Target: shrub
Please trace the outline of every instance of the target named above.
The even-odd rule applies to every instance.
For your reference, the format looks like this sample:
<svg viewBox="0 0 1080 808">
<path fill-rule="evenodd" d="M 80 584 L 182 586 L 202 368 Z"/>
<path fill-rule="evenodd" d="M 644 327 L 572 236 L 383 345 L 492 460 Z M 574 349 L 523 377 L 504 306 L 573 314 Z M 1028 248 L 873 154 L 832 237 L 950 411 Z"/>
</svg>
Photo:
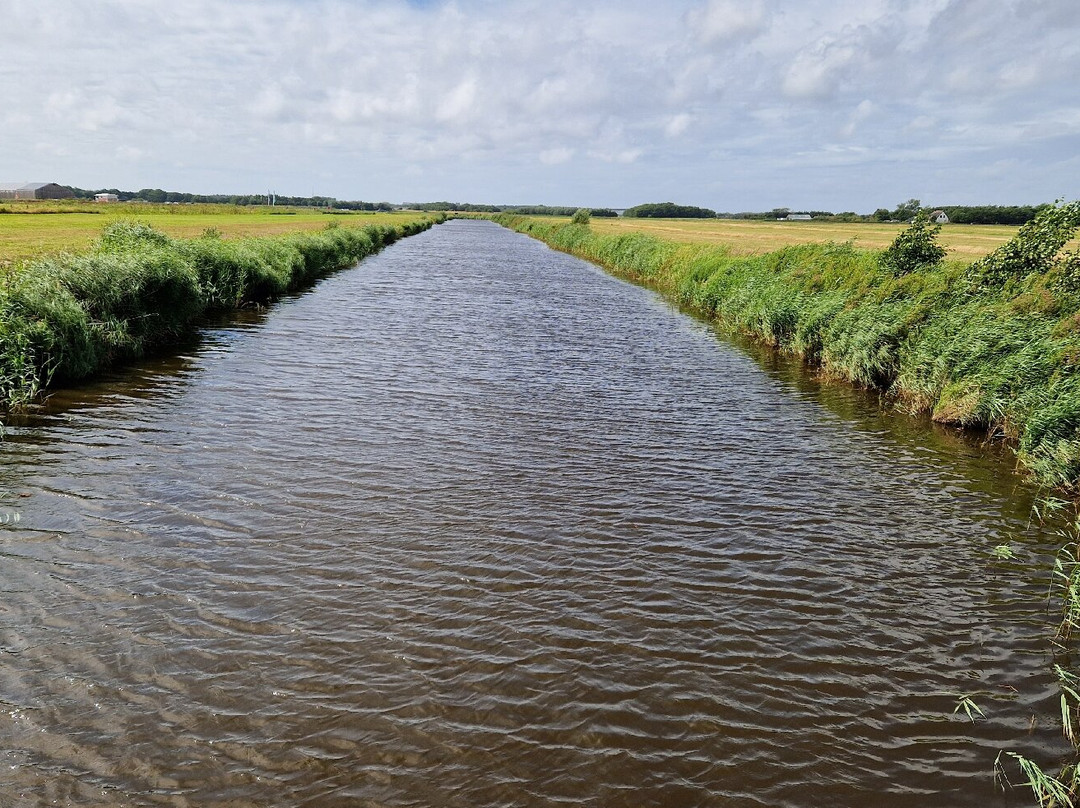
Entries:
<svg viewBox="0 0 1080 808">
<path fill-rule="evenodd" d="M 580 208 L 571 216 L 571 223 L 579 225 L 589 225 L 591 218 L 591 213 L 589 209 L 584 208 Z"/>
<path fill-rule="evenodd" d="M 1021 280 L 1032 275 L 1047 273 L 1056 267 L 1061 260 L 1061 250 L 1072 238 L 1080 222 L 1080 200 L 1065 204 L 1056 204 L 1041 211 L 1034 219 L 1022 226 L 1015 237 L 992 253 L 971 265 L 965 275 L 969 283 L 975 290 L 988 291 L 999 289 L 1010 281 Z"/>
<path fill-rule="evenodd" d="M 894 276 L 899 277 L 926 268 L 934 268 L 940 265 L 946 254 L 946 249 L 937 243 L 937 237 L 941 228 L 940 224 L 931 225 L 926 212 L 920 211 L 907 229 L 900 233 L 894 241 L 880 257 L 880 265 Z"/>
</svg>

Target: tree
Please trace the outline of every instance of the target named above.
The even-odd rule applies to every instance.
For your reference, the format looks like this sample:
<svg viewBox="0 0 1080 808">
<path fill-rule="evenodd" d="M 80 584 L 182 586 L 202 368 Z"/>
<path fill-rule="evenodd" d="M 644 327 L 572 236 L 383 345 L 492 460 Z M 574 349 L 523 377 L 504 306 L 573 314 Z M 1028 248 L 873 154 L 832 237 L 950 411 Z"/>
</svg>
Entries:
<svg viewBox="0 0 1080 808">
<path fill-rule="evenodd" d="M 591 217 L 590 210 L 585 208 L 578 208 L 571 217 L 571 223 L 579 225 L 589 225 Z"/>
<path fill-rule="evenodd" d="M 913 220 L 922 208 L 920 200 L 912 198 L 904 202 L 900 203 L 892 214 L 892 218 L 902 222 Z"/>
</svg>

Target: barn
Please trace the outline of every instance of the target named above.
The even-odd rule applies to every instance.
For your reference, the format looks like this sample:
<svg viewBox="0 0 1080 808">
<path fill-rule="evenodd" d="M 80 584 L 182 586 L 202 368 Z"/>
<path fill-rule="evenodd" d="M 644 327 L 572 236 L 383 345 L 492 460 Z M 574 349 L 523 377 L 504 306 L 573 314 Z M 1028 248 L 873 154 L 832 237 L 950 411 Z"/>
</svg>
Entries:
<svg viewBox="0 0 1080 808">
<path fill-rule="evenodd" d="M 0 199 L 19 200 L 52 199 L 65 199 L 74 197 L 74 193 L 70 188 L 54 183 L 0 183 Z"/>
</svg>

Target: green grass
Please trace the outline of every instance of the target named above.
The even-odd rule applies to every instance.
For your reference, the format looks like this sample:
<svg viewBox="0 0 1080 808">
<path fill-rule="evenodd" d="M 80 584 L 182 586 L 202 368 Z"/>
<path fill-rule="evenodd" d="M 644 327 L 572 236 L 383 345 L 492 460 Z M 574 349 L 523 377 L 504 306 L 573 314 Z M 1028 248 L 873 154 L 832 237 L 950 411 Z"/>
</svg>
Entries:
<svg viewBox="0 0 1080 808">
<path fill-rule="evenodd" d="M 0 407 L 9 408 L 29 404 L 49 384 L 79 380 L 115 364 L 126 362 L 172 345 L 193 331 L 204 314 L 268 301 L 354 262 L 401 238 L 428 228 L 442 216 L 414 214 L 411 218 L 398 217 L 393 223 L 376 223 L 369 217 L 356 217 L 357 227 L 340 226 L 345 219 L 322 220 L 322 229 L 279 236 L 224 240 L 215 228 L 194 239 L 175 238 L 141 221 L 113 221 L 89 251 L 48 256 L 20 264 L 0 276 Z"/>
<path fill-rule="evenodd" d="M 335 212 L 332 216 L 319 209 L 286 207 L 247 207 L 209 204 L 179 205 L 140 203 L 90 203 L 73 200 L 54 201 L 20 202 L 0 201 L 0 268 L 66 251 L 82 252 L 92 248 L 102 229 L 113 222 L 136 218 L 173 237 L 194 238 L 208 228 L 216 228 L 225 239 L 277 235 L 322 229 L 330 219 L 348 226 L 401 224 L 421 216 L 416 212 Z"/>
<path fill-rule="evenodd" d="M 1079 275 L 1075 255 L 1059 247 L 1048 262 L 1036 265 L 1013 262 L 1015 239 L 999 248 L 1009 278 L 982 262 L 949 261 L 898 276 L 883 263 L 881 251 L 856 248 L 851 242 L 795 244 L 758 255 L 740 255 L 728 245 L 677 242 L 637 232 L 613 232 L 563 221 L 496 215 L 494 220 L 601 265 L 622 276 L 654 288 L 681 305 L 733 332 L 743 333 L 786 352 L 798 354 L 830 376 L 882 391 L 894 405 L 911 413 L 927 413 L 937 422 L 981 430 L 1014 442 L 1022 463 L 1043 485 L 1076 489 L 1080 476 L 1080 294 L 1062 281 Z"/>
</svg>

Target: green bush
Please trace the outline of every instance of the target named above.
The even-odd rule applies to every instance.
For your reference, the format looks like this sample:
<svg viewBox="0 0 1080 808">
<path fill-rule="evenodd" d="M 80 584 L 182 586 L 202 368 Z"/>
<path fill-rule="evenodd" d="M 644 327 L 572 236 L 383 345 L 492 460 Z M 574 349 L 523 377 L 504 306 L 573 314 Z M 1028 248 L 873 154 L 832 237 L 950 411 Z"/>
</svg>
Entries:
<svg viewBox="0 0 1080 808">
<path fill-rule="evenodd" d="M 946 255 L 946 249 L 937 243 L 937 237 L 941 229 L 941 224 L 931 225 L 925 211 L 919 211 L 910 226 L 898 235 L 890 247 L 885 250 L 880 259 L 881 266 L 895 276 L 899 277 L 919 270 L 935 268 L 940 265 Z"/>
<path fill-rule="evenodd" d="M 431 227 L 432 219 L 423 218 L 399 226 L 371 225 L 361 228 L 332 227 L 319 232 L 225 241 L 212 229 L 195 239 L 173 239 L 142 222 L 122 221 L 107 226 L 93 251 L 38 260 L 4 277 L 0 292 L 0 408 L 29 404 L 50 381 L 75 381 L 110 365 L 136 358 L 174 343 L 191 332 L 206 311 L 236 308 L 250 302 L 266 302 L 354 262 L 403 236 Z"/>
<path fill-rule="evenodd" d="M 992 435 L 1013 440 L 1022 463 L 1046 485 L 1080 487 L 1080 256 L 1061 252 L 1080 213 L 1080 203 L 1054 206 L 1020 231 L 1016 239 L 982 261 L 974 271 L 944 260 L 935 240 L 937 230 L 918 220 L 883 254 L 855 249 L 851 244 L 796 245 L 756 257 L 731 256 L 725 248 L 679 245 L 636 233 L 602 237 L 581 226 L 499 214 L 494 220 L 602 265 L 621 276 L 647 284 L 733 332 L 746 334 L 819 365 L 827 374 L 881 391 L 892 403 L 909 412 L 927 414 L 938 422 L 985 429 Z M 970 294 L 973 278 L 982 282 L 979 295 Z"/>
<path fill-rule="evenodd" d="M 971 265 L 966 275 L 969 285 L 977 291 L 992 291 L 1003 288 L 1007 283 L 1022 280 L 1036 274 L 1044 274 L 1056 269 L 1060 261 L 1067 260 L 1062 254 L 1062 249 L 1073 237 L 1080 223 L 1080 200 L 1066 204 L 1057 203 L 1044 209 L 1033 219 L 1021 227 L 1016 236 L 987 256 Z M 1075 271 L 1070 264 L 1069 273 Z"/>
</svg>

